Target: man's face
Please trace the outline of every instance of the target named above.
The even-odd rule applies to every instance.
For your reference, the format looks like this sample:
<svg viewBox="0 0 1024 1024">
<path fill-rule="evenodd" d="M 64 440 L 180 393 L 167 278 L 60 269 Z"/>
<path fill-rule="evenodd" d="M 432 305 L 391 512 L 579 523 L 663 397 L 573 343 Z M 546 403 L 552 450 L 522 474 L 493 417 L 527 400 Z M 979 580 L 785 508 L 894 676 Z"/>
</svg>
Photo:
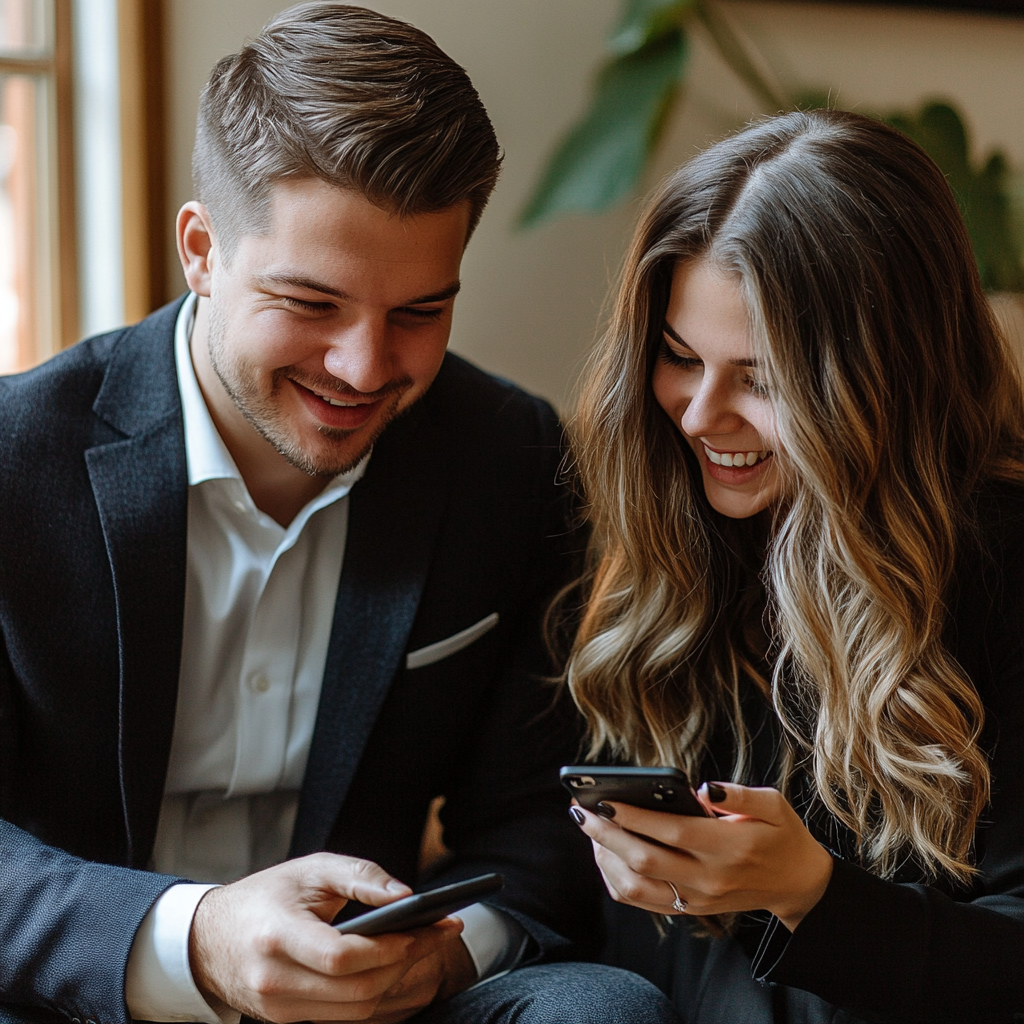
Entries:
<svg viewBox="0 0 1024 1024">
<path fill-rule="evenodd" d="M 350 469 L 364 457 L 388 422 L 424 394 L 440 367 L 449 335 L 469 217 L 467 203 L 438 212 L 400 218 L 375 206 L 359 195 L 312 178 L 276 184 L 271 200 L 271 232 L 241 237 L 228 261 L 211 249 L 209 284 L 209 361 L 228 397 L 249 424 L 294 466 L 313 476 L 332 476 Z"/>
</svg>

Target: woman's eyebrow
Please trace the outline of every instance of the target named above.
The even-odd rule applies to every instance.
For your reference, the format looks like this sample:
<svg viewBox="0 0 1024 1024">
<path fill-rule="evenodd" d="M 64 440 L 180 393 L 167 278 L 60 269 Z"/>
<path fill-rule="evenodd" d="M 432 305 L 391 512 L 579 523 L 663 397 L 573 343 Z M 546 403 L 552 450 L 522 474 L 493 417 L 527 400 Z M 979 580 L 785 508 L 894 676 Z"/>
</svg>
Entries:
<svg viewBox="0 0 1024 1024">
<path fill-rule="evenodd" d="M 663 324 L 663 331 L 674 341 L 683 347 L 690 348 L 687 342 L 665 321 Z M 730 365 L 755 368 L 759 365 L 757 359 L 748 358 L 728 359 Z"/>
<path fill-rule="evenodd" d="M 689 348 L 687 344 L 683 339 L 671 326 L 666 320 L 663 324 L 663 331 L 673 340 L 680 345 Z"/>
</svg>

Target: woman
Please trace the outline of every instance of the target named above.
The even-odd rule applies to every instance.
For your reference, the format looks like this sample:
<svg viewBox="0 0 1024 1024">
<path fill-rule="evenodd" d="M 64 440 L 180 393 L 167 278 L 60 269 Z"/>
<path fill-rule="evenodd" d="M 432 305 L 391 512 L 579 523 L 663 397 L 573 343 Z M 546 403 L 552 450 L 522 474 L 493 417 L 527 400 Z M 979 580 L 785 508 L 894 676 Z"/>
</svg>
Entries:
<svg viewBox="0 0 1024 1024">
<path fill-rule="evenodd" d="M 661 980 L 687 1021 L 1009 1021 L 1024 1013 L 1024 416 L 1021 383 L 988 307 L 957 206 L 941 171 L 911 142 L 876 121 L 837 110 L 780 115 L 714 146 L 672 176 L 648 204 L 629 254 L 612 323 L 588 370 L 575 427 L 576 459 L 594 530 L 589 600 L 567 677 L 591 730 L 592 755 L 686 768 L 712 818 L 685 818 L 609 803 L 601 816 L 573 807 L 615 901 L 678 918 L 663 945 L 643 917 L 618 915 L 620 962 Z"/>
</svg>

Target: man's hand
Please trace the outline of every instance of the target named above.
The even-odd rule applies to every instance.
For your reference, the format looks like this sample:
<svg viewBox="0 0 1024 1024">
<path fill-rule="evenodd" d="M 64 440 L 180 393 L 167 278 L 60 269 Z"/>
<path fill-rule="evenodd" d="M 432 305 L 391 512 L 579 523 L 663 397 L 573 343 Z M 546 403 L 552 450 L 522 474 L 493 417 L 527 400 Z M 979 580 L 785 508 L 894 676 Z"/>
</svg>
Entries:
<svg viewBox="0 0 1024 1024">
<path fill-rule="evenodd" d="M 447 999 L 475 983 L 477 979 L 476 968 L 467 948 L 461 940 L 445 943 L 438 951 L 421 959 L 394 985 L 385 994 L 378 1004 L 373 1019 L 373 1024 L 391 1024 L 404 1020 L 435 1000 Z"/>
<path fill-rule="evenodd" d="M 456 965 L 469 953 L 459 938 L 462 923 L 450 918 L 424 929 L 372 937 L 339 934 L 329 923 L 350 898 L 378 907 L 410 894 L 411 890 L 371 862 L 332 854 L 317 854 L 282 864 L 209 892 L 198 905 L 190 934 L 190 966 L 198 989 L 215 1010 L 228 1006 L 260 1019 L 282 1023 L 301 1020 L 364 1020 L 372 1018 L 388 992 L 390 1020 L 400 1020 L 431 1002 L 442 988 L 448 958 Z M 418 972 L 407 988 L 391 995 L 413 969 Z"/>
</svg>

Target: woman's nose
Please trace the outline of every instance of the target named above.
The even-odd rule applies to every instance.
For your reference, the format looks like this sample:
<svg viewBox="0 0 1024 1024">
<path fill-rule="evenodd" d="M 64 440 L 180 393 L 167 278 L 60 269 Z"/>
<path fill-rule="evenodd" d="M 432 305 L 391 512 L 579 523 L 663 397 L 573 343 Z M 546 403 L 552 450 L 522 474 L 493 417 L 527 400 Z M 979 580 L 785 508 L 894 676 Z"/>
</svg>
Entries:
<svg viewBox="0 0 1024 1024">
<path fill-rule="evenodd" d="M 688 403 L 681 418 L 681 428 L 690 437 L 704 437 L 731 433 L 741 429 L 745 422 L 743 417 L 735 408 L 727 389 L 719 382 L 705 374 L 698 389 Z"/>
</svg>

